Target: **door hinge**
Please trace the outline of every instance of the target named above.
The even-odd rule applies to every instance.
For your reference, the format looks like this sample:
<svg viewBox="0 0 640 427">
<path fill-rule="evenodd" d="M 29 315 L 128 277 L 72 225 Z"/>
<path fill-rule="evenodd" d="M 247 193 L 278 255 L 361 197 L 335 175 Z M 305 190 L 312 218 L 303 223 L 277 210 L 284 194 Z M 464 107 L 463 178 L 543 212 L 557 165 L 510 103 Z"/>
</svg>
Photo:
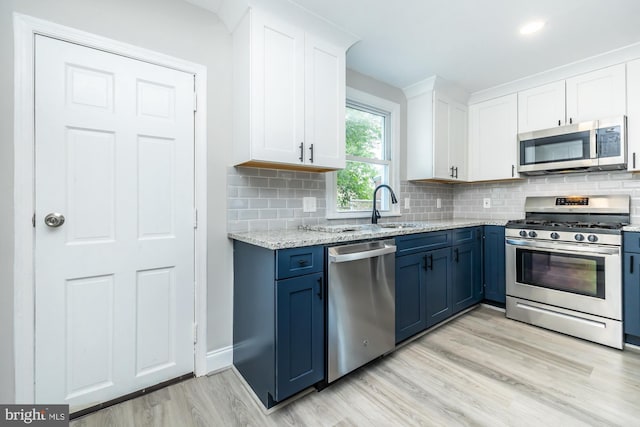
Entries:
<svg viewBox="0 0 640 427">
<path fill-rule="evenodd" d="M 36 221 L 36 215 L 34 211 L 32 218 L 32 225 L 35 229 Z"/>
<path fill-rule="evenodd" d="M 196 112 L 197 110 L 197 94 L 198 93 L 194 92 L 193 97 L 193 111 Z"/>
<path fill-rule="evenodd" d="M 198 325 L 199 324 L 195 323 L 193 325 L 193 343 L 196 344 L 198 340 Z"/>
<path fill-rule="evenodd" d="M 198 212 L 196 208 L 194 208 L 194 229 L 197 229 L 198 225 Z"/>
</svg>

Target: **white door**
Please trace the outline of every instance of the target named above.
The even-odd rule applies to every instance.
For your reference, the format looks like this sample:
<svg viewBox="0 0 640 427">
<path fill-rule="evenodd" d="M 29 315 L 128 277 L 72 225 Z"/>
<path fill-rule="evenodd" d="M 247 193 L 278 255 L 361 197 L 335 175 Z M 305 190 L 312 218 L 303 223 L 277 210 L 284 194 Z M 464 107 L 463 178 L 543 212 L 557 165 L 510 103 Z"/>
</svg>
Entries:
<svg viewBox="0 0 640 427">
<path fill-rule="evenodd" d="M 627 63 L 627 83 L 626 87 L 627 93 L 627 131 L 628 153 L 628 170 L 636 171 L 640 171 L 640 59 Z"/>
<path fill-rule="evenodd" d="M 194 193 L 193 75 L 50 38 L 37 36 L 35 61 L 36 205 L 35 219 L 36 365 L 36 403 L 69 403 L 73 412 L 193 371 L 194 239 L 193 219 Z M 64 215 L 65 222 L 56 228 L 45 224 L 45 215 L 52 213 Z"/>
</svg>

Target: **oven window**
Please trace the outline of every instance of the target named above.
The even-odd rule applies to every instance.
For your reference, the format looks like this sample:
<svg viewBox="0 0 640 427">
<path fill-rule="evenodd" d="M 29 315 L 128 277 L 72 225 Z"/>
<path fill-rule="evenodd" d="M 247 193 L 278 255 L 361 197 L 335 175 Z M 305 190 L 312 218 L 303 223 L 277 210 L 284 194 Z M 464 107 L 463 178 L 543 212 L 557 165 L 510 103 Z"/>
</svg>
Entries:
<svg viewBox="0 0 640 427">
<path fill-rule="evenodd" d="M 604 257 L 536 251 L 517 248 L 516 252 L 517 266 L 517 282 L 525 284 L 553 289 L 605 299 L 605 290 Z"/>
</svg>

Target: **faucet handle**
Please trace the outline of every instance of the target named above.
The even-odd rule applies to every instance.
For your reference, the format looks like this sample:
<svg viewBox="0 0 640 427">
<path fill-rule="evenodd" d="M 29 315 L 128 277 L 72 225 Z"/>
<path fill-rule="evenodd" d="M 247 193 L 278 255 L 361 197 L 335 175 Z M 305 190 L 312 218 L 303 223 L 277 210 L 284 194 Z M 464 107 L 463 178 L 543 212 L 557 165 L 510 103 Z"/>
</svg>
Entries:
<svg viewBox="0 0 640 427">
<path fill-rule="evenodd" d="M 378 209 L 375 209 L 375 212 L 374 210 L 376 218 L 379 219 L 381 218 L 381 216 Z"/>
</svg>

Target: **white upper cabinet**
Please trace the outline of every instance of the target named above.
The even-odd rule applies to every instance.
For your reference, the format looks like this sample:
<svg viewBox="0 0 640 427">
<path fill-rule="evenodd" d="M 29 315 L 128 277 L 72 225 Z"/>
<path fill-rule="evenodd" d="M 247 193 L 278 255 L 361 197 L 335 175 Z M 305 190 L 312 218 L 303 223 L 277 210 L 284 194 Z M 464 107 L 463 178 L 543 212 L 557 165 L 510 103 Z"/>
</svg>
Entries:
<svg viewBox="0 0 640 427">
<path fill-rule="evenodd" d="M 511 94 L 502 97 L 471 105 L 469 109 L 469 181 L 485 181 L 518 178 L 517 167 L 518 161 L 517 157 L 518 105 L 520 98 L 515 94 Z"/>
<path fill-rule="evenodd" d="M 345 114 L 345 50 L 326 43 L 296 27 L 255 9 L 251 8 L 234 33 L 234 164 L 239 165 L 291 169 L 332 170 L 344 168 L 345 164 L 344 148 L 345 144 L 344 118 Z"/>
<path fill-rule="evenodd" d="M 574 123 L 624 115 L 626 110 L 625 75 L 625 64 L 620 64 L 574 77 L 566 80 L 566 102 L 567 122 Z"/>
<path fill-rule="evenodd" d="M 625 93 L 625 64 L 620 64 L 580 75 L 564 80 L 522 91 L 518 93 L 518 129 L 519 133 L 586 121 L 624 115 L 626 110 Z"/>
<path fill-rule="evenodd" d="M 525 132 L 553 127 L 561 125 L 565 123 L 565 81 L 559 81 L 545 85 L 522 91 L 517 94 L 517 106 L 518 128 L 516 132 Z"/>
<path fill-rule="evenodd" d="M 640 171 L 640 59 L 627 63 L 627 122 L 628 166 L 628 170 L 636 171 Z"/>
<path fill-rule="evenodd" d="M 409 96 L 407 102 L 407 129 L 408 133 L 407 162 L 407 180 L 432 180 L 463 181 L 467 180 L 467 107 L 451 99 L 441 92 L 435 91 L 428 91 L 413 96 Z"/>
</svg>

